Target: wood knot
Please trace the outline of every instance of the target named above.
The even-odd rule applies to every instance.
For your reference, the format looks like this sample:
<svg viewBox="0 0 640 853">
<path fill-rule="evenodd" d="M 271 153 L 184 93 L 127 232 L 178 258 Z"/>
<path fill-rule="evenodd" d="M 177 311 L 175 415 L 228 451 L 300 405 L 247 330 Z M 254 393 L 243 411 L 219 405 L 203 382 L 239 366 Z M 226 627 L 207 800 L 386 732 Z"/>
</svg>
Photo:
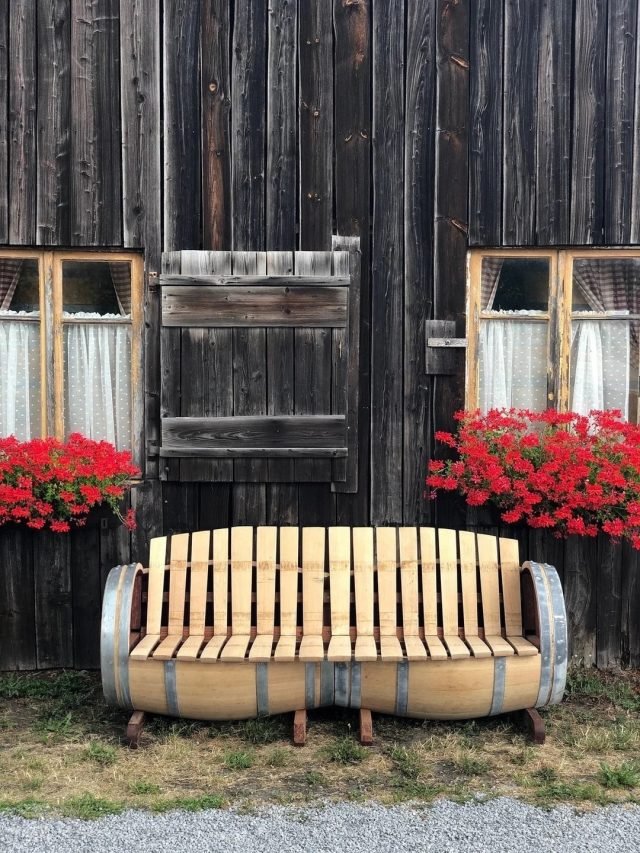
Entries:
<svg viewBox="0 0 640 853">
<path fill-rule="evenodd" d="M 218 89 L 218 85 L 217 82 L 213 81 L 211 83 L 210 81 L 208 88 L 211 93 L 216 93 Z"/>
</svg>

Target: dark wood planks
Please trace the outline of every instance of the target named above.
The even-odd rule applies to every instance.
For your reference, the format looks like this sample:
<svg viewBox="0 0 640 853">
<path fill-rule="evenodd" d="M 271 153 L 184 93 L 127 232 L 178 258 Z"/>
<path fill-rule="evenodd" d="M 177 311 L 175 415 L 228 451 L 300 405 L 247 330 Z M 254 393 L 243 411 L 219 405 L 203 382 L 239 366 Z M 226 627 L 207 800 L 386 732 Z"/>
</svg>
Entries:
<svg viewBox="0 0 640 853">
<path fill-rule="evenodd" d="M 164 163 L 164 250 L 179 250 L 199 248 L 201 242 L 200 213 L 201 184 L 200 177 L 200 123 L 199 90 L 200 2 L 185 0 L 165 0 L 163 18 L 163 55 Z"/>
<path fill-rule="evenodd" d="M 620 667 L 622 658 L 621 628 L 622 610 L 622 547 L 620 543 L 613 543 L 609 537 L 599 536 L 597 543 L 597 575 L 596 610 L 597 629 L 596 644 L 596 664 L 599 668 Z"/>
<path fill-rule="evenodd" d="M 201 50 L 202 158 L 202 215 L 203 245 L 205 249 L 222 250 L 231 248 L 231 152 L 230 129 L 231 86 L 230 75 L 230 4 L 225 0 L 202 0 Z"/>
<path fill-rule="evenodd" d="M 27 670 L 36 668 L 35 609 L 33 567 L 33 535 L 29 531 L 12 527 L 0 528 L 0 670 Z"/>
<path fill-rule="evenodd" d="M 70 542 L 67 536 L 46 532 L 40 532 L 34 556 L 33 572 L 35 593 L 36 647 L 37 667 L 41 669 L 73 666 L 73 628 L 70 553 Z"/>
<path fill-rule="evenodd" d="M 176 327 L 162 327 L 160 334 L 161 351 L 160 368 L 160 417 L 178 417 L 181 413 L 181 329 Z M 162 273 L 180 273 L 181 265 L 181 253 L 176 251 L 162 253 Z M 178 479 L 180 474 L 180 462 L 176 460 L 162 460 L 159 471 L 161 478 L 173 480 Z"/>
<path fill-rule="evenodd" d="M 502 153 L 503 67 L 502 59 L 503 45 L 503 0 L 477 0 L 471 7 L 471 19 L 470 32 L 476 35 L 470 41 L 470 60 L 473 71 L 470 82 L 470 119 L 469 174 L 470 178 L 469 195 L 469 245 L 489 246 L 500 245 L 502 233 Z"/>
<path fill-rule="evenodd" d="M 436 51 L 437 60 L 436 81 L 436 113 L 435 170 L 434 301 L 433 318 L 455 321 L 457 334 L 462 335 L 465 317 L 465 294 L 462 286 L 466 274 L 468 172 L 468 142 L 467 107 L 469 92 L 469 67 L 468 48 L 469 4 L 467 0 L 457 3 L 439 0 L 437 8 Z M 450 430 L 454 428 L 453 413 L 464 405 L 464 376 L 461 372 L 454 376 L 434 378 L 429 403 L 432 413 L 429 428 L 429 436 L 436 430 Z M 459 502 L 444 496 L 437 504 L 437 518 L 446 520 L 446 527 L 464 527 L 464 516 Z M 426 471 L 407 471 L 405 476 L 419 478 L 422 484 Z"/>
<path fill-rule="evenodd" d="M 70 0 L 37 0 L 37 41 L 38 45 L 37 68 L 37 239 L 38 244 L 65 245 L 70 244 L 70 84 L 70 55 L 71 15 Z"/>
<path fill-rule="evenodd" d="M 404 145 L 405 176 L 404 181 L 404 324 L 403 491 L 403 517 L 408 523 L 423 522 L 429 518 L 430 504 L 424 498 L 424 480 L 428 460 L 429 438 L 427 430 L 429 389 L 424 367 L 425 323 L 432 313 L 434 284 L 433 275 L 434 230 L 433 225 L 435 158 L 435 133 L 436 27 L 435 6 L 431 4 L 410 4 L 407 8 L 407 39 L 405 108 L 406 118 Z"/>
<path fill-rule="evenodd" d="M 604 152 L 606 59 L 607 39 L 607 0 L 575 0 L 573 70 L 572 160 L 571 167 L 571 220 L 570 243 L 577 245 L 599 244 L 603 241 L 604 195 Z"/>
<path fill-rule="evenodd" d="M 296 246 L 296 222 L 297 176 L 296 172 L 297 130 L 296 56 L 297 52 L 297 5 L 295 0 L 274 0 L 270 5 L 268 27 L 267 104 L 266 127 L 267 153 L 266 158 L 266 236 L 265 245 L 268 250 L 293 250 Z"/>
<path fill-rule="evenodd" d="M 638 15 L 638 0 L 610 0 L 608 7 L 606 87 L 606 124 L 604 157 L 605 172 L 604 243 L 612 246 L 629 242 L 632 213 L 632 204 L 634 137 L 634 114 L 636 91 L 636 63 Z"/>
<path fill-rule="evenodd" d="M 71 0 L 71 241 L 73 245 L 122 245 L 121 123 L 119 85 L 120 75 L 119 48 L 119 0 Z"/>
<path fill-rule="evenodd" d="M 335 216 L 338 235 L 360 237 L 360 301 L 358 371 L 359 416 L 357 441 L 358 449 L 356 493 L 336 495 L 337 523 L 362 523 L 369 518 L 369 452 L 371 376 L 370 363 L 370 314 L 371 308 L 370 245 L 371 133 L 372 81 L 371 0 L 353 3 L 342 0 L 334 0 L 335 65 L 334 72 L 334 102 Z M 344 249 L 337 238 L 333 245 L 334 249 Z"/>
<path fill-rule="evenodd" d="M 80 528 L 73 532 L 73 536 L 69 538 L 72 608 L 72 621 L 66 629 L 72 631 L 73 643 L 73 664 L 76 668 L 95 669 L 100 667 L 100 637 L 101 603 L 104 584 L 101 575 L 101 567 L 99 559 L 101 531 L 97 525 Z M 112 566 L 118 564 L 121 560 L 114 559 Z M 105 517 L 105 526 L 109 523 Z M 114 518 L 111 529 L 112 533 Z"/>
<path fill-rule="evenodd" d="M 9 76 L 9 111 L 8 115 L 9 151 L 8 197 L 9 201 L 9 242 L 16 244 L 32 244 L 35 240 L 35 222 L 37 174 L 36 159 L 36 8 L 33 0 L 14 0 L 9 7 L 9 53 L 11 66 Z"/>
<path fill-rule="evenodd" d="M 330 249 L 332 228 L 333 146 L 333 57 L 332 8 L 330 0 L 308 0 L 299 6 L 299 93 L 300 249 L 314 251 Z"/>
<path fill-rule="evenodd" d="M 375 378 L 372 387 L 371 412 L 371 522 L 377 524 L 400 522 L 402 518 L 402 474 L 401 465 L 403 438 L 402 429 L 403 389 L 400 380 L 403 368 L 403 253 L 404 231 L 403 226 L 404 88 L 404 7 L 383 4 L 373 4 L 373 100 L 374 120 L 373 153 L 372 332 L 372 370 Z"/>
<path fill-rule="evenodd" d="M 570 231 L 570 180 L 571 114 L 572 4 L 547 0 L 540 5 L 537 115 L 536 202 L 536 242 L 541 245 L 563 245 L 568 242 Z"/>
<path fill-rule="evenodd" d="M 0 242 L 7 243 L 9 231 L 9 202 L 8 187 L 9 165 L 9 124 L 8 120 L 9 112 L 9 57 L 10 53 L 9 34 L 9 4 L 5 3 L 0 6 Z"/>
<path fill-rule="evenodd" d="M 563 585 L 569 630 L 569 657 L 575 661 L 591 667 L 596 661 L 597 589 L 597 547 L 593 540 L 571 536 L 565 543 L 565 556 Z"/>
<path fill-rule="evenodd" d="M 536 199 L 535 189 L 536 169 L 536 143 L 539 25 L 539 3 L 531 3 L 526 0 L 505 0 L 504 83 L 503 202 L 503 228 L 502 239 L 504 245 L 535 245 Z"/>
<path fill-rule="evenodd" d="M 232 230 L 233 248 L 237 250 L 258 251 L 265 248 L 265 149 L 267 4 L 266 0 L 236 0 L 234 10 L 232 67 L 231 124 L 233 145 L 232 184 L 233 225 Z"/>
<path fill-rule="evenodd" d="M 191 328 L 181 330 L 181 398 L 180 411 L 182 416 L 230 416 L 233 412 L 232 351 L 232 333 L 230 329 Z M 210 252 L 186 251 L 181 253 L 181 273 L 186 274 L 222 274 L 231 272 L 231 252 Z M 183 460 L 180 472 L 182 480 L 206 481 L 231 480 L 233 476 L 233 463 L 229 460 Z"/>
</svg>

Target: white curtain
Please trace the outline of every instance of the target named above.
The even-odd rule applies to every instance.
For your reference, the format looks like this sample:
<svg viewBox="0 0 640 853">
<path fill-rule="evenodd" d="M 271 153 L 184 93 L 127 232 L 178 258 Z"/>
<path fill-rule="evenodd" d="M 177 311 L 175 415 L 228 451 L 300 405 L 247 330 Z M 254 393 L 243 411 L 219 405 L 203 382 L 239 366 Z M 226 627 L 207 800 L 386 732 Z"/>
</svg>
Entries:
<svg viewBox="0 0 640 853">
<path fill-rule="evenodd" d="M 130 326 L 98 322 L 83 324 L 64 323 L 65 354 L 65 426 L 67 434 L 77 431 L 92 439 L 105 439 L 120 449 L 131 448 L 130 357 Z"/>
<path fill-rule="evenodd" d="M 586 415 L 593 409 L 620 409 L 625 419 L 629 418 L 630 348 L 630 322 L 581 320 L 572 323 L 570 410 Z"/>
<path fill-rule="evenodd" d="M 5 313 L 0 318 L 0 436 L 14 435 L 20 440 L 24 441 L 40 435 L 40 327 L 37 323 L 6 319 L 11 314 Z"/>
<path fill-rule="evenodd" d="M 492 408 L 528 408 L 538 411 L 545 410 L 547 401 L 546 373 L 547 345 L 547 324 L 543 322 L 533 322 L 495 319 L 483 322 L 480 329 L 480 349 L 479 354 L 480 376 L 480 409 L 485 412 Z"/>
</svg>

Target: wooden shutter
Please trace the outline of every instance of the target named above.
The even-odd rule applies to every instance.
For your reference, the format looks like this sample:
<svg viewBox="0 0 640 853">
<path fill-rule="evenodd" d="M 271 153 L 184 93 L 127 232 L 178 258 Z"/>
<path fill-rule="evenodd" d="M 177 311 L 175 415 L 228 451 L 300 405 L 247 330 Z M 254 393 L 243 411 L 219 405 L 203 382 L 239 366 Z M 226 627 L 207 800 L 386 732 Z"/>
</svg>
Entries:
<svg viewBox="0 0 640 853">
<path fill-rule="evenodd" d="M 161 364 L 161 476 L 170 480 L 282 482 L 291 481 L 331 481 L 336 491 L 354 491 L 357 487 L 357 403 L 359 304 L 359 254 L 356 240 L 346 239 L 347 250 L 328 252 L 170 252 L 163 254 Z"/>
</svg>

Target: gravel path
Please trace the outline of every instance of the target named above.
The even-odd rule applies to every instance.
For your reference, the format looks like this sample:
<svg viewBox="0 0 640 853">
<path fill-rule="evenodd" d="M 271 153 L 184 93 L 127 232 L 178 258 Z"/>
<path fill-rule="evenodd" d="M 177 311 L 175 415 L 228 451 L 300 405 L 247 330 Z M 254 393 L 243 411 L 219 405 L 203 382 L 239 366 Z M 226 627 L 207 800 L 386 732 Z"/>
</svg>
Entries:
<svg viewBox="0 0 640 853">
<path fill-rule="evenodd" d="M 520 853 L 554 851 L 560 853 L 614 851 L 640 851 L 640 807 L 610 807 L 579 815 L 566 805 L 547 811 L 504 798 L 482 803 L 459 805 L 446 801 L 423 807 L 339 804 L 309 809 L 272 807 L 255 814 L 241 814 L 230 809 L 194 813 L 176 812 L 158 815 L 136 810 L 90 822 L 75 820 L 28 820 L 14 816 L 0 817 L 0 851 L 51 853 L 103 853 L 107 851 L 146 853 L 203 853 L 272 853 L 304 852 L 317 853 L 363 851 L 370 853 L 411 853 L 461 851 L 468 853 Z"/>
</svg>

